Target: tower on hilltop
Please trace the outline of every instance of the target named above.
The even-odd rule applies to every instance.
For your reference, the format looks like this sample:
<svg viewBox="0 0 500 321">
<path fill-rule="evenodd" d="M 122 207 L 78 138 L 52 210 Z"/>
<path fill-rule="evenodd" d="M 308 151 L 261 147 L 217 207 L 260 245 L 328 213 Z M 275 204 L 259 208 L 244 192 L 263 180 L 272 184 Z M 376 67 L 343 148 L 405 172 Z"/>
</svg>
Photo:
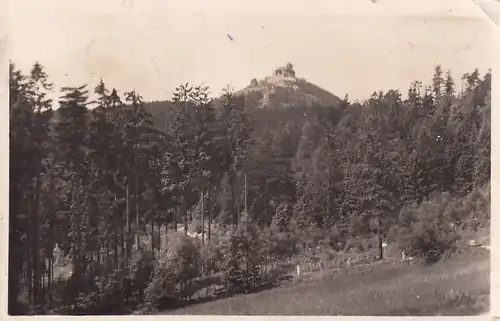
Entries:
<svg viewBox="0 0 500 321">
<path fill-rule="evenodd" d="M 274 70 L 274 75 L 278 76 L 291 77 L 295 77 L 295 72 L 291 63 L 287 63 L 285 67 L 280 67 Z"/>
</svg>

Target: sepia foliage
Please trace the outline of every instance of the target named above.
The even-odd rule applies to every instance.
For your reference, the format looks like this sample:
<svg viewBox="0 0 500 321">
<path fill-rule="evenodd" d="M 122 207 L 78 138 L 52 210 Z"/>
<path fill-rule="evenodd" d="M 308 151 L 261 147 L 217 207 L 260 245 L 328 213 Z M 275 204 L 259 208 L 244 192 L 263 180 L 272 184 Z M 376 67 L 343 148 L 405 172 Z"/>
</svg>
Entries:
<svg viewBox="0 0 500 321">
<path fill-rule="evenodd" d="M 404 98 L 400 91 L 376 92 L 364 102 L 350 102 L 347 97 L 336 105 L 286 108 L 253 108 L 240 93 L 228 90 L 218 99 L 209 98 L 208 86 L 179 85 L 170 103 L 146 103 L 135 90 L 121 95 L 102 80 L 94 89 L 97 101 L 90 101 L 88 86 L 63 87 L 57 103 L 47 98 L 53 87 L 42 65 L 36 63 L 27 75 L 10 64 L 10 153 L 9 314 L 126 314 L 141 308 L 151 311 L 196 300 L 205 295 L 246 293 L 270 286 L 292 270 L 298 260 L 328 263 L 342 261 L 343 254 L 374 248 L 379 261 L 386 257 L 382 245 L 389 240 L 410 255 L 432 261 L 455 251 L 459 230 L 472 230 L 489 225 L 491 110 L 491 72 L 481 77 L 477 70 L 464 76 L 465 89 L 457 93 L 452 75 L 437 65 L 429 87 L 414 81 Z M 292 64 L 276 71 L 295 77 Z"/>
</svg>

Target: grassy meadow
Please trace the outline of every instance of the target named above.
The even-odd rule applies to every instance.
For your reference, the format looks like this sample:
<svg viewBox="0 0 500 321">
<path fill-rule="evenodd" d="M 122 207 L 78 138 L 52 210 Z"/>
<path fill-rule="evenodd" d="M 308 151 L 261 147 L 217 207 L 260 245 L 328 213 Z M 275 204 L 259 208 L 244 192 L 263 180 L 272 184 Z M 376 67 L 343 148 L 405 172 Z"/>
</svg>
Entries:
<svg viewBox="0 0 500 321">
<path fill-rule="evenodd" d="M 490 263 L 490 254 L 486 249 L 478 248 L 469 250 L 456 257 L 445 260 L 430 266 L 419 263 L 396 266 L 388 264 L 368 265 L 351 270 L 334 273 L 322 272 L 312 272 L 300 282 L 296 280 L 277 288 L 247 295 L 240 295 L 215 301 L 192 305 L 162 314 L 223 315 L 385 315 L 393 316 L 432 315 L 450 316 L 455 315 L 475 315 L 489 311 Z"/>
</svg>

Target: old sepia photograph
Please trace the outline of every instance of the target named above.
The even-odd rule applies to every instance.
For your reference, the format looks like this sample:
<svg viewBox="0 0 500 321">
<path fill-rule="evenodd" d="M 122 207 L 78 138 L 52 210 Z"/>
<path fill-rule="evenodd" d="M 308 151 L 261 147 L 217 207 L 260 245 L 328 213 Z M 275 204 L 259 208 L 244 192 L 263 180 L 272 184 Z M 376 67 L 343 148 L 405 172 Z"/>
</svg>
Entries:
<svg viewBox="0 0 500 321">
<path fill-rule="evenodd" d="M 492 31 L 495 25 L 474 0 L 240 0 L 185 1 L 140 0 L 15 0 L 6 8 L 9 28 L 9 156 L 8 277 L 8 315 L 130 315 L 391 316 L 480 316 L 490 312 L 490 229 L 491 177 Z M 485 0 L 493 11 L 500 9 L 500 1 Z"/>
</svg>

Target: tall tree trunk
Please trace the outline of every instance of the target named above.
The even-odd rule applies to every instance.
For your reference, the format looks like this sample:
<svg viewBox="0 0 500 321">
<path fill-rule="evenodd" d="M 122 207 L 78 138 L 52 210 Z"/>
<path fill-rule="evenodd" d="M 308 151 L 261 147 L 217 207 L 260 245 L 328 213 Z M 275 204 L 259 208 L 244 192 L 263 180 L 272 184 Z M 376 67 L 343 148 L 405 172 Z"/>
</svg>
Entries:
<svg viewBox="0 0 500 321">
<path fill-rule="evenodd" d="M 173 222 L 174 220 L 173 228 L 176 233 L 177 231 L 178 214 L 178 207 L 177 203 L 174 207 L 174 217 Z"/>
<path fill-rule="evenodd" d="M 191 216 L 191 208 L 184 210 L 185 214 L 185 223 L 184 221 L 185 225 L 184 227 L 185 231 L 186 236 L 188 232 L 189 217 Z M 185 206 L 186 208 L 186 205 Z"/>
<path fill-rule="evenodd" d="M 112 264 L 112 259 L 110 253 L 112 253 L 111 248 L 112 248 L 112 244 L 111 241 L 107 241 L 109 242 L 106 242 L 105 255 L 105 265 L 107 270 L 109 270 L 111 268 Z"/>
<path fill-rule="evenodd" d="M 126 259 L 126 234 L 125 225 L 121 219 L 120 221 L 120 255 L 121 269 L 123 269 Z"/>
<path fill-rule="evenodd" d="M 121 215 L 119 218 L 119 225 L 120 249 L 119 262 L 120 260 L 119 267 L 119 286 L 121 298 L 119 301 L 120 301 L 120 306 L 121 310 L 123 310 L 125 298 L 124 284 L 125 262 L 125 252 L 126 248 L 125 241 L 125 227 L 123 223 L 123 218 Z"/>
<path fill-rule="evenodd" d="M 33 241 L 34 237 L 33 233 L 27 233 L 27 243 L 29 244 L 27 256 L 27 272 L 28 294 L 28 300 L 29 304 L 33 304 L 33 253 L 32 255 L 33 249 Z M 27 204 L 28 208 L 29 226 L 32 230 L 34 222 L 31 199 Z M 30 193 L 28 200 L 31 196 Z"/>
<path fill-rule="evenodd" d="M 123 221 L 123 212 L 120 212 L 118 218 L 118 230 L 120 243 L 119 248 L 119 253 L 118 257 L 119 263 L 119 275 L 118 273 L 119 280 L 120 298 L 121 296 L 120 303 L 120 309 L 124 310 L 123 309 L 125 298 L 124 273 L 125 275 L 125 256 L 126 248 L 125 225 Z"/>
<path fill-rule="evenodd" d="M 240 205 L 241 199 L 241 192 L 239 186 L 240 176 L 239 173 L 236 177 L 235 191 L 236 193 L 236 205 L 237 221 L 237 225 L 239 225 L 241 218 L 241 203 Z"/>
<path fill-rule="evenodd" d="M 161 243 L 167 245 L 168 243 L 168 220 L 165 224 L 165 242 L 163 243 Z M 162 249 L 160 246 L 159 248 L 160 252 Z"/>
<path fill-rule="evenodd" d="M 99 236 L 100 234 L 100 232 L 97 232 L 98 236 L 95 236 L 98 238 L 97 243 L 97 249 L 95 255 L 97 263 L 98 261 L 101 265 L 102 263 L 102 242 Z"/>
<path fill-rule="evenodd" d="M 207 231 L 208 241 L 210 244 L 211 238 L 211 227 L 212 209 L 212 204 L 213 190 L 213 186 L 211 185 L 209 185 L 208 196 L 207 203 L 207 207 L 208 213 L 207 211 L 208 217 L 208 229 Z"/>
<path fill-rule="evenodd" d="M 40 258 L 40 269 L 39 274 L 40 272 L 39 297 L 39 305 L 40 303 L 43 307 L 45 305 L 44 298 L 45 285 L 46 269 L 46 262 L 42 261 L 42 258 Z"/>
<path fill-rule="evenodd" d="M 204 245 L 205 228 L 205 224 L 204 205 L 204 192 L 202 189 L 200 197 L 201 203 L 201 224 L 202 228 L 201 233 L 201 240 L 202 248 Z"/>
<path fill-rule="evenodd" d="M 117 270 L 119 269 L 119 242 L 118 240 L 119 236 L 119 232 L 117 227 L 115 227 L 115 230 L 113 234 L 114 258 L 114 269 Z M 117 210 L 115 210 L 115 215 L 117 222 L 120 219 Z M 117 204 L 117 198 L 115 195 L 115 204 Z"/>
<path fill-rule="evenodd" d="M 39 244 L 38 244 L 40 236 L 40 215 L 39 211 L 40 193 L 40 177 L 41 176 L 37 175 L 36 180 L 35 190 L 34 207 L 33 216 L 34 214 L 33 229 L 33 258 L 34 280 L 34 292 L 33 290 L 34 302 L 36 304 L 40 304 L 41 280 L 41 268 Z"/>
<path fill-rule="evenodd" d="M 155 244 L 155 250 L 159 251 L 161 250 L 162 240 L 162 227 L 161 220 L 159 223 L 158 221 L 156 225 L 157 227 L 157 238 Z"/>
<path fill-rule="evenodd" d="M 205 272 L 204 256 L 204 252 L 203 248 L 205 244 L 204 240 L 205 232 L 205 226 L 204 207 L 204 193 L 203 188 L 200 193 L 201 211 L 201 244 L 202 248 L 200 252 L 202 265 L 201 263 L 201 276 L 205 276 Z"/>
<path fill-rule="evenodd" d="M 380 233 L 378 236 L 378 242 L 379 256 L 379 260 L 383 260 L 384 258 L 384 254 L 383 243 Z"/>
<path fill-rule="evenodd" d="M 266 225 L 267 227 L 268 221 L 268 203 L 269 205 L 268 196 L 268 185 L 267 182 L 265 186 L 264 197 L 264 222 Z"/>
<path fill-rule="evenodd" d="M 79 200 L 80 178 L 77 176 L 75 185 L 76 185 L 73 202 L 74 210 L 72 217 L 72 224 L 71 228 L 75 231 L 75 235 L 74 244 L 72 245 L 73 255 L 73 271 L 72 278 L 74 286 L 72 296 L 73 294 L 72 301 L 76 309 L 78 309 L 77 302 L 77 294 L 79 293 L 80 285 L 80 235 L 80 215 L 79 211 L 80 207 L 79 204 Z"/>
<path fill-rule="evenodd" d="M 382 235 L 381 231 L 382 227 L 382 223 L 381 218 L 379 213 L 378 215 L 378 219 L 377 236 L 378 242 L 379 256 L 379 260 L 383 260 L 384 258 L 384 251 Z"/>
<path fill-rule="evenodd" d="M 8 313 L 10 314 L 19 313 L 18 307 L 19 309 L 18 302 L 19 286 L 22 281 L 22 268 L 23 262 L 22 251 L 18 251 L 20 248 L 18 239 L 17 235 L 9 237 L 9 249 L 8 254 L 9 258 L 8 289 Z M 17 246 L 13 245 L 17 242 Z M 15 240 L 12 239 L 15 237 Z"/>
<path fill-rule="evenodd" d="M 327 188 L 327 193 L 326 197 L 327 201 L 326 206 L 326 211 L 327 219 L 329 219 L 330 215 L 330 176 L 328 173 Z"/>
<path fill-rule="evenodd" d="M 50 255 L 49 253 L 48 264 L 48 280 L 47 284 L 48 300 L 48 305 L 51 306 L 52 302 L 52 289 L 53 269 L 53 251 L 51 251 Z"/>
<path fill-rule="evenodd" d="M 151 250 L 154 257 L 155 249 L 155 231 L 154 226 L 155 228 L 154 219 L 152 219 L 151 222 Z"/>
<path fill-rule="evenodd" d="M 126 189 L 126 233 L 127 253 L 127 259 L 129 259 L 131 255 L 131 254 L 133 239 L 131 232 L 130 201 L 130 193 L 129 182 L 127 178 Z"/>
<path fill-rule="evenodd" d="M 188 224 L 188 212 L 186 208 L 186 205 L 184 201 L 184 197 L 182 197 L 181 206 L 182 211 L 181 215 L 184 215 L 184 232 L 187 236 Z"/>
<path fill-rule="evenodd" d="M 238 218 L 236 210 L 236 199 L 235 186 L 236 184 L 233 171 L 232 170 L 229 174 L 229 180 L 231 191 L 231 195 L 230 214 L 233 220 L 233 224 L 236 225 L 238 224 Z"/>
<path fill-rule="evenodd" d="M 47 287 L 45 288 L 46 292 L 45 291 L 46 295 L 45 303 L 49 305 L 50 306 L 51 297 L 50 299 L 51 292 L 51 280 L 52 266 L 51 268 L 52 262 L 51 256 L 49 253 L 49 257 L 47 259 L 47 270 L 46 268 L 47 276 L 46 274 L 47 280 Z"/>
<path fill-rule="evenodd" d="M 26 231 L 26 227 L 19 219 L 18 215 L 22 212 L 26 212 L 26 209 L 22 208 L 24 204 L 24 199 L 23 194 L 17 185 L 11 183 L 10 188 L 10 197 L 12 201 L 9 204 L 10 229 L 9 236 L 8 264 L 9 268 L 8 279 L 8 313 L 10 314 L 19 313 L 18 295 L 19 293 L 20 285 L 26 285 L 26 279 L 24 276 L 26 272 L 24 264 L 26 257 L 29 260 L 28 252 L 29 254 L 29 243 L 25 246 L 21 241 L 21 235 L 22 231 Z"/>
<path fill-rule="evenodd" d="M 248 214 L 248 205 L 247 201 L 248 193 L 247 179 L 247 175 L 245 172 L 244 177 L 244 209 L 247 216 Z"/>
<path fill-rule="evenodd" d="M 137 249 L 139 249 L 140 245 L 140 214 L 139 209 L 140 211 L 139 202 L 139 197 L 138 192 L 139 194 L 138 181 L 138 177 L 137 170 L 136 168 L 134 175 L 135 173 L 135 197 L 136 217 L 136 237 Z M 137 161 L 135 161 L 135 165 L 137 169 L 137 162 Z"/>
</svg>

